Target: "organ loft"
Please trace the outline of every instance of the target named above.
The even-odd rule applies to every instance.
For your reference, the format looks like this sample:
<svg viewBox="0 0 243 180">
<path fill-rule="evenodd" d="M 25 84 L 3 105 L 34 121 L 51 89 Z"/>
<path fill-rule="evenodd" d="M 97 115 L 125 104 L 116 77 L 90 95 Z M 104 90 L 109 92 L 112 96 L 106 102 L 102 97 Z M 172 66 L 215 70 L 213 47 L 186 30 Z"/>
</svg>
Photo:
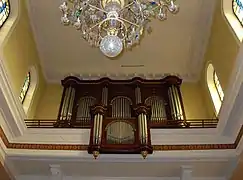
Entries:
<svg viewBox="0 0 243 180">
<path fill-rule="evenodd" d="M 81 80 L 76 77 L 70 76 L 62 80 L 63 89 L 63 93 L 57 120 L 54 125 L 56 127 L 89 128 L 91 129 L 88 152 L 96 158 L 101 153 L 108 153 L 113 154 L 118 153 L 131 154 L 138 153 L 145 157 L 153 152 L 151 142 L 150 129 L 155 128 L 168 127 L 166 128 L 185 127 L 190 126 L 186 121 L 183 105 L 182 97 L 180 91 L 181 79 L 175 76 L 168 76 L 160 80 L 146 80 L 139 78 L 134 78 L 130 80 L 113 80 L 106 78 L 91 81 Z"/>
</svg>

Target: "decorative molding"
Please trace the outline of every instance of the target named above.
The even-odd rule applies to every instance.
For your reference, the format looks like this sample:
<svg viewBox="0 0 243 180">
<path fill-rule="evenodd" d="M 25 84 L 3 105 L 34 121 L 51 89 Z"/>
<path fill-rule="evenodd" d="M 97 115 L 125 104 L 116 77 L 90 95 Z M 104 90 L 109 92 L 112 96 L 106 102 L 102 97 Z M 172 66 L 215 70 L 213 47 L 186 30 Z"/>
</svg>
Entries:
<svg viewBox="0 0 243 180">
<path fill-rule="evenodd" d="M 196 82 L 200 80 L 201 75 L 202 74 L 197 72 L 202 72 L 204 62 L 204 58 L 207 48 L 211 33 L 211 26 L 213 22 L 214 13 L 215 9 L 216 1 L 214 0 L 210 0 L 212 1 L 201 1 L 201 13 L 203 17 L 207 17 L 208 18 L 197 19 L 199 20 L 195 22 L 195 29 L 193 33 L 194 33 L 191 37 L 191 47 L 189 48 L 189 52 L 191 55 L 188 65 L 190 68 L 190 79 L 195 81 Z M 199 36 L 201 37 L 200 41 L 196 38 L 194 37 L 198 37 Z"/>
<path fill-rule="evenodd" d="M 90 81 L 94 80 L 98 80 L 104 77 L 114 80 L 130 80 L 136 77 L 147 80 L 159 80 L 164 78 L 167 76 L 176 76 L 183 80 L 183 82 L 195 82 L 195 78 L 191 78 L 191 77 L 188 73 L 184 74 L 172 73 L 159 73 L 161 74 L 155 73 L 127 73 L 129 74 L 121 73 L 104 73 L 100 72 L 102 73 L 95 73 L 89 74 L 85 73 L 81 74 L 71 73 L 67 74 L 64 76 L 60 74 L 58 75 L 59 74 L 53 75 L 55 74 L 50 75 L 46 75 L 48 83 L 53 83 L 55 84 L 60 83 L 60 79 L 63 79 L 70 76 L 74 76 L 82 80 L 86 80 Z"/>
<path fill-rule="evenodd" d="M 64 175 L 63 180 L 180 180 L 180 177 L 101 177 L 83 176 L 65 176 Z M 25 175 L 24 175 L 17 176 L 17 179 L 20 180 L 34 180 L 32 179 L 39 180 L 49 180 L 49 177 L 47 176 L 43 176 Z M 227 180 L 223 177 L 192 177 L 192 180 Z"/>
<path fill-rule="evenodd" d="M 6 147 L 10 149 L 28 149 L 49 150 L 60 150 L 71 151 L 69 150 L 78 151 L 87 151 L 88 149 L 88 144 L 43 144 L 23 143 L 11 143 L 7 138 L 2 128 L 0 126 L 0 136 Z M 242 137 L 243 133 L 243 125 L 234 143 L 230 144 L 193 144 L 187 145 L 189 144 L 185 144 L 177 145 L 179 144 L 173 145 L 153 145 L 154 152 L 155 151 L 173 151 L 194 150 L 217 150 L 232 149 L 236 149 Z"/>
</svg>

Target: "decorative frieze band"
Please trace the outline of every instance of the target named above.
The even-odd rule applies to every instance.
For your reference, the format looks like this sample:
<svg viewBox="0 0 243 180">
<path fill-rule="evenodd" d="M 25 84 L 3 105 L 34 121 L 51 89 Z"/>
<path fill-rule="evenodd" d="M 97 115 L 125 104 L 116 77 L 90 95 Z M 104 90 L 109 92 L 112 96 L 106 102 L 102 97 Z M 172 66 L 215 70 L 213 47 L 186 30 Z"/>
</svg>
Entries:
<svg viewBox="0 0 243 180">
<path fill-rule="evenodd" d="M 13 143 L 9 142 L 2 128 L 0 126 L 0 136 L 6 147 L 10 149 L 28 149 L 49 150 L 72 150 L 83 151 L 87 151 L 88 147 L 88 144 L 43 144 Z M 153 150 L 156 151 L 161 151 L 190 150 L 211 150 L 232 149 L 236 149 L 242 137 L 243 133 L 243 125 L 234 143 L 230 144 L 191 144 L 171 145 L 153 145 Z"/>
</svg>

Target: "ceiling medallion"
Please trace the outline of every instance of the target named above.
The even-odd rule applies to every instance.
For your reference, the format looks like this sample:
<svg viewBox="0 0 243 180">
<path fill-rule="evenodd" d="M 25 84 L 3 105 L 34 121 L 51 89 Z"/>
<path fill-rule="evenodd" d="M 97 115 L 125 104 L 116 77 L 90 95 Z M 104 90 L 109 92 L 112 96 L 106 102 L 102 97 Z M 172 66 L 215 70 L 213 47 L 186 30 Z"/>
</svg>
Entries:
<svg viewBox="0 0 243 180">
<path fill-rule="evenodd" d="M 115 57 L 119 55 L 124 48 L 130 48 L 133 46 L 138 44 L 145 30 L 151 33 L 151 28 L 147 23 L 151 21 L 150 18 L 155 17 L 162 21 L 167 19 L 167 13 L 168 11 L 175 14 L 179 11 L 179 6 L 175 4 L 175 0 L 69 0 L 64 2 L 59 6 L 62 13 L 61 22 L 65 25 L 73 25 L 76 29 L 81 31 L 83 38 L 89 42 L 93 47 L 99 47 L 103 54 L 109 57 Z"/>
</svg>

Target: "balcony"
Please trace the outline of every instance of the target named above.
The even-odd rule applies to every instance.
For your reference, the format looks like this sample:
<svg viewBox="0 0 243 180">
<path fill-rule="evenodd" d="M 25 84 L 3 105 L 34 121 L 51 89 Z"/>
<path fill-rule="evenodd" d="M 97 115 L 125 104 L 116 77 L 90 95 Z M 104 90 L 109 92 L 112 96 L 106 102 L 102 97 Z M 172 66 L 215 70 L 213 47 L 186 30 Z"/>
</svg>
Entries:
<svg viewBox="0 0 243 180">
<path fill-rule="evenodd" d="M 201 133 L 205 134 L 204 138 L 214 141 L 218 137 L 212 138 L 209 137 L 210 132 L 216 132 L 216 128 L 218 123 L 218 119 L 208 116 L 204 118 L 200 118 L 201 114 L 205 114 L 206 109 L 204 104 L 198 105 L 201 97 L 196 94 L 197 102 L 191 101 L 192 97 L 188 96 L 196 92 L 200 95 L 200 88 L 193 84 L 191 90 L 181 88 L 182 80 L 175 76 L 168 76 L 161 80 L 146 80 L 139 78 L 134 78 L 130 80 L 113 80 L 106 78 L 93 81 L 85 81 L 71 76 L 66 78 L 62 82 L 63 88 L 58 91 L 59 96 L 59 100 L 53 100 L 53 96 L 49 96 L 49 102 L 41 101 L 42 105 L 42 109 L 37 109 L 37 113 L 42 112 L 43 116 L 37 116 L 32 119 L 25 119 L 25 123 L 28 129 L 36 135 L 42 132 L 50 133 L 52 131 L 58 133 L 63 139 L 70 138 L 67 133 L 75 133 L 78 139 L 80 135 L 87 151 L 95 156 L 99 153 L 142 153 L 146 158 L 146 153 L 152 153 L 157 144 L 163 144 L 163 142 L 173 141 L 177 138 L 181 142 L 180 137 L 185 141 L 195 141 L 195 138 L 199 138 Z M 50 104 L 55 102 L 56 110 L 56 115 L 49 118 L 43 117 L 52 110 Z M 199 111 L 197 118 L 191 114 L 195 113 L 191 109 Z M 161 138 L 163 132 L 165 137 L 170 133 L 170 138 Z M 51 92 L 47 92 L 47 95 L 56 93 L 55 89 Z M 187 138 L 180 136 L 184 133 L 188 134 Z M 47 134 L 41 136 L 48 138 Z M 43 113 L 44 108 L 47 113 Z M 42 131 L 38 131 L 41 127 Z"/>
<path fill-rule="evenodd" d="M 175 76 L 168 76 L 161 80 L 146 80 L 139 78 L 134 78 L 130 80 L 119 81 L 106 78 L 94 81 L 84 81 L 72 76 L 66 78 L 62 81 L 63 91 L 61 88 L 47 91 L 47 94 L 60 94 L 59 100 L 52 99 L 54 97 L 48 97 L 51 99 L 48 102 L 43 101 L 42 105 L 43 107 L 37 110 L 37 116 L 32 119 L 26 119 L 25 122 L 28 128 L 67 128 L 90 129 L 92 125 L 91 107 L 96 104 L 106 105 L 107 111 L 104 121 L 112 118 L 117 119 L 127 116 L 126 118 L 136 117 L 134 109 L 136 104 L 143 103 L 151 108 L 151 113 L 147 118 L 150 129 L 183 128 L 216 128 L 219 120 L 213 116 L 214 112 L 211 112 L 209 116 L 205 114 L 207 104 L 202 103 L 203 99 L 200 87 L 194 84 L 189 86 L 185 85 L 181 86 L 182 80 Z M 51 114 L 47 111 L 52 111 L 52 107 L 48 105 L 53 103 L 55 101 L 56 111 L 51 113 L 57 116 L 45 116 L 45 114 Z M 112 104 L 116 99 L 118 98 L 117 104 Z M 197 98 L 197 102 L 192 102 L 192 99 Z M 47 104 L 46 111 L 42 111 Z"/>
</svg>

